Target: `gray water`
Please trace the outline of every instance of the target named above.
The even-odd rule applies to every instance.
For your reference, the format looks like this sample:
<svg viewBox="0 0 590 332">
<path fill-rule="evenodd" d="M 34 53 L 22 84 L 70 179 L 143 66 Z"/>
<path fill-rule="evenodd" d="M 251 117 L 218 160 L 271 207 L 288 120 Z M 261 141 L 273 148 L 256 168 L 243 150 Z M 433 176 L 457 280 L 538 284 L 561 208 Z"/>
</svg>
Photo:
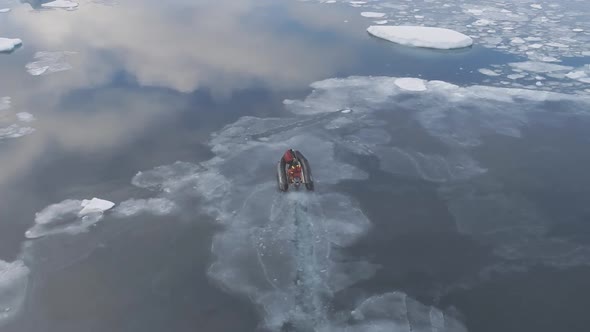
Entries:
<svg viewBox="0 0 590 332">
<path fill-rule="evenodd" d="M 525 79 L 505 84 L 508 63 L 527 61 L 527 54 L 514 47 L 499 49 L 477 40 L 468 50 L 440 51 L 403 47 L 370 36 L 364 31 L 371 21 L 358 15 L 362 11 L 386 11 L 391 24 L 413 17 L 411 5 L 427 13 L 443 3 L 370 2 L 359 9 L 346 3 L 275 1 L 83 1 L 75 10 L 43 9 L 40 2 L 0 2 L 13 10 L 0 14 L 0 37 L 21 38 L 24 46 L 0 56 L 0 99 L 0 127 L 22 128 L 23 137 L 0 137 L 0 331 L 522 331 L 585 331 L 590 255 L 588 147 L 588 84 L 545 75 L 542 88 Z M 68 199 L 78 199 L 104 198 L 117 204 L 92 226 L 71 229 L 83 221 L 66 215 L 39 239 L 27 239 L 23 234 L 34 226 L 36 213 Z M 290 146 L 301 150 L 310 161 L 316 180 L 316 192 L 277 193 L 273 171 L 282 152 Z M 581 46 L 573 42 L 568 49 L 550 49 L 546 55 L 563 55 L 561 64 L 577 68 L 588 63 Z M 398 86 L 396 77 L 425 78 L 426 92 L 407 91 Z M 455 18 L 425 15 L 428 22 L 455 28 L 468 19 L 459 9 Z M 572 26 L 584 26 L 586 10 L 578 1 L 563 4 L 566 15 L 579 5 L 580 16 L 570 16 Z M 514 1 L 533 23 L 536 13 L 528 2 Z M 515 30 L 538 35 L 544 26 L 515 25 Z M 478 69 L 499 65 L 500 78 L 479 74 Z M 27 123 L 16 114 L 30 112 L 36 120 Z M 475 1 L 452 5 L 469 9 Z M 37 77 L 26 68 L 44 72 Z"/>
</svg>

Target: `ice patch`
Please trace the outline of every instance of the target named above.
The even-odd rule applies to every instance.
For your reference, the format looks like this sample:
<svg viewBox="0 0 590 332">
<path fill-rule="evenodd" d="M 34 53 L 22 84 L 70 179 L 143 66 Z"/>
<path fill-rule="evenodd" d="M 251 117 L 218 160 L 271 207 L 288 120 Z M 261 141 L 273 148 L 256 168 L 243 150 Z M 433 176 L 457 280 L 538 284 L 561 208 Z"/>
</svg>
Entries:
<svg viewBox="0 0 590 332">
<path fill-rule="evenodd" d="M 374 332 L 386 331 L 405 332 L 418 331 L 447 332 L 467 332 L 467 330 L 460 321 L 453 317 L 434 307 L 424 305 L 409 297 L 405 293 L 399 292 L 393 292 L 380 295 L 374 296 L 362 302 L 356 309 L 351 312 L 351 316 L 353 320 L 353 325 L 342 330 L 353 332 L 369 331 Z"/>
<path fill-rule="evenodd" d="M 485 68 L 481 68 L 483 69 L 478 69 L 479 72 L 484 75 L 489 76 L 499 76 L 501 75 L 492 70 Z"/>
<path fill-rule="evenodd" d="M 0 129 L 0 142 L 5 139 L 14 138 L 18 138 L 32 134 L 35 130 L 34 128 L 28 127 L 22 127 L 16 124 L 13 124 L 7 127 L 1 128 Z"/>
<path fill-rule="evenodd" d="M 10 52 L 14 50 L 18 46 L 22 45 L 22 40 L 20 39 L 0 38 L 0 52 Z"/>
<path fill-rule="evenodd" d="M 394 81 L 395 85 L 402 89 L 402 90 L 411 91 L 423 91 L 427 90 L 426 86 L 424 83 L 425 81 L 421 79 L 413 78 L 399 78 Z"/>
<path fill-rule="evenodd" d="M 361 12 L 361 14 L 360 15 L 367 18 L 381 18 L 386 16 L 386 14 L 385 13 L 375 12 Z"/>
<path fill-rule="evenodd" d="M 20 112 L 16 114 L 16 115 L 19 121 L 24 122 L 32 122 L 36 120 L 36 119 L 31 113 L 25 112 Z"/>
<path fill-rule="evenodd" d="M 100 199 L 94 198 L 91 200 L 73 200 L 69 199 L 55 204 L 50 205 L 35 215 L 35 225 L 25 232 L 26 238 L 37 238 L 49 235 L 60 234 L 77 234 L 85 232 L 93 225 L 101 220 L 105 211 L 113 207 L 115 203 Z"/>
<path fill-rule="evenodd" d="M 414 26 L 371 26 L 366 30 L 372 35 L 398 44 L 410 46 L 440 49 L 453 49 L 471 46 L 474 43 L 470 37 L 453 30 L 442 28 Z"/>
<path fill-rule="evenodd" d="M 376 20 L 378 21 L 373 21 L 373 23 L 381 25 L 389 23 L 388 22 L 388 20 Z"/>
<path fill-rule="evenodd" d="M 82 210 L 77 215 L 82 216 L 94 213 L 102 213 L 114 207 L 115 203 L 106 200 L 95 198 L 90 199 L 92 200 L 84 200 L 81 202 Z"/>
<path fill-rule="evenodd" d="M 2 8 L 1 10 L 0 8 L 0 13 L 7 13 L 11 11 L 11 9 L 9 8 Z"/>
<path fill-rule="evenodd" d="M 44 51 L 42 52 L 37 52 L 34 57 L 36 61 L 27 64 L 26 67 L 28 73 L 34 76 L 53 73 L 68 70 L 73 68 L 67 61 L 67 57 L 71 55 L 75 54 L 75 52 L 48 52 Z"/>
<path fill-rule="evenodd" d="M 114 211 L 115 216 L 122 217 L 128 217 L 143 214 L 152 214 L 158 216 L 163 216 L 172 214 L 177 208 L 176 204 L 170 200 L 165 198 L 152 198 L 148 199 L 130 199 L 120 203 Z"/>
<path fill-rule="evenodd" d="M 29 270 L 22 261 L 18 260 L 14 262 L 10 263 L 0 260 L 0 327 L 1 327 L 18 314 L 23 305 L 25 300 L 28 281 Z"/>
<path fill-rule="evenodd" d="M 67 0 L 55 0 L 55 1 L 44 3 L 41 6 L 45 8 L 55 8 L 72 9 L 78 7 L 79 4 L 75 2 Z"/>
<path fill-rule="evenodd" d="M 563 71 L 568 71 L 574 68 L 573 67 L 554 64 L 547 63 L 543 62 L 526 61 L 522 62 L 508 63 L 513 68 L 526 71 L 538 73 L 549 73 Z"/>
</svg>

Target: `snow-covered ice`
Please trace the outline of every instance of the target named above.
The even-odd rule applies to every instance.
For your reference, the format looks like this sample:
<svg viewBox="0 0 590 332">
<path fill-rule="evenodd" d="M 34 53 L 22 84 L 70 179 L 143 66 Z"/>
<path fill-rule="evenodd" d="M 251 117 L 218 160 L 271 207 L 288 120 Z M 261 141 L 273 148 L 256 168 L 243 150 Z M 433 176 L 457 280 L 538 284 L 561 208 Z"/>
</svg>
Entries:
<svg viewBox="0 0 590 332">
<path fill-rule="evenodd" d="M 9 38 L 0 38 L 0 52 L 9 52 L 13 50 L 22 44 L 22 40 L 17 38 L 13 39 Z"/>
<path fill-rule="evenodd" d="M 367 18 L 382 18 L 386 16 L 386 14 L 385 13 L 375 12 L 361 12 L 361 14 L 360 15 Z"/>
<path fill-rule="evenodd" d="M 11 9 L 9 8 L 0 8 L 0 13 L 7 13 L 11 11 Z"/>
<path fill-rule="evenodd" d="M 402 90 L 411 91 L 423 91 L 427 90 L 427 89 L 424 83 L 425 81 L 421 79 L 415 78 L 399 78 L 394 81 L 395 85 L 402 89 Z"/>
<path fill-rule="evenodd" d="M 78 215 L 81 216 L 87 215 L 93 213 L 102 213 L 114 207 L 115 203 L 106 200 L 100 199 L 95 197 L 90 200 L 83 200 L 80 205 L 83 207 L 79 212 Z"/>
<path fill-rule="evenodd" d="M 468 36 L 453 30 L 443 28 L 414 26 L 370 26 L 367 30 L 371 35 L 396 43 L 409 46 L 442 49 L 452 49 L 468 47 L 473 44 L 472 39 Z"/>
<path fill-rule="evenodd" d="M 59 8 L 70 9 L 78 7 L 79 4 L 73 1 L 67 0 L 55 0 L 55 1 L 44 3 L 40 6 L 47 8 Z"/>
</svg>

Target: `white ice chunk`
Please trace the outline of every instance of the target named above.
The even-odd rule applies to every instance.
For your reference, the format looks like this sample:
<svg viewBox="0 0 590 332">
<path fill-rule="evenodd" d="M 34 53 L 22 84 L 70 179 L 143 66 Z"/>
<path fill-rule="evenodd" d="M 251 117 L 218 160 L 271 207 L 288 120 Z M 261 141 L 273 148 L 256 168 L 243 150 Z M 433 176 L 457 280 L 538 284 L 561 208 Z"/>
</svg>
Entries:
<svg viewBox="0 0 590 332">
<path fill-rule="evenodd" d="M 523 39 L 519 37 L 514 37 L 516 38 L 512 38 L 511 41 L 512 44 L 523 44 L 525 43 L 525 39 L 524 41 Z"/>
<path fill-rule="evenodd" d="M 30 113 L 26 112 L 20 112 L 16 114 L 16 115 L 19 121 L 26 122 L 31 122 L 36 120 L 34 116 Z"/>
<path fill-rule="evenodd" d="M 116 205 L 113 202 L 101 199 L 95 197 L 90 200 L 84 200 L 81 202 L 82 210 L 81 209 L 77 215 L 82 216 L 93 213 L 102 213 L 110 209 Z"/>
<path fill-rule="evenodd" d="M 487 19 L 479 19 L 473 23 L 473 25 L 478 26 L 487 26 L 493 24 L 495 22 Z"/>
<path fill-rule="evenodd" d="M 370 26 L 367 30 L 371 35 L 396 43 L 409 46 L 442 49 L 453 49 L 471 46 L 473 43 L 472 39 L 468 36 L 453 30 L 442 28 L 414 26 Z"/>
<path fill-rule="evenodd" d="M 530 61 L 521 62 L 509 63 L 510 66 L 514 68 L 526 71 L 538 73 L 546 73 L 562 71 L 567 71 L 573 69 L 573 67 L 554 64 L 547 63 L 543 62 Z"/>
<path fill-rule="evenodd" d="M 11 9 L 9 8 L 2 8 L 1 10 L 0 8 L 0 13 L 7 13 L 11 11 Z"/>
<path fill-rule="evenodd" d="M 540 4 L 532 4 L 529 6 L 535 9 L 542 9 L 542 5 Z"/>
<path fill-rule="evenodd" d="M 571 79 L 572 79 L 576 80 L 587 76 L 587 74 L 582 70 L 578 70 L 580 71 L 573 71 L 565 75 L 567 77 Z"/>
<path fill-rule="evenodd" d="M 479 72 L 484 75 L 489 76 L 499 76 L 501 75 L 492 70 L 485 68 L 481 68 L 483 69 L 478 69 Z"/>
<path fill-rule="evenodd" d="M 388 20 L 379 20 L 375 21 L 372 21 L 376 24 L 379 24 L 380 25 L 389 23 L 388 22 Z"/>
<path fill-rule="evenodd" d="M 404 90 L 409 91 L 423 91 L 427 90 L 424 80 L 416 78 L 399 78 L 394 81 L 395 85 Z"/>
<path fill-rule="evenodd" d="M 25 232 L 26 238 L 37 238 L 49 235 L 58 234 L 76 234 L 88 231 L 89 227 L 95 224 L 101 220 L 103 216 L 103 212 L 113 207 L 114 203 L 94 197 L 92 200 L 74 200 L 70 199 L 54 204 L 50 205 L 35 215 L 35 225 Z"/>
<path fill-rule="evenodd" d="M 17 47 L 22 44 L 22 40 L 20 39 L 0 38 L 0 52 L 9 52 L 13 50 Z"/>
<path fill-rule="evenodd" d="M 56 0 L 54 1 L 42 4 L 41 6 L 47 8 L 62 8 L 69 9 L 78 7 L 78 3 L 72 1 L 66 0 Z"/>
<path fill-rule="evenodd" d="M 360 15 L 367 18 L 382 18 L 386 16 L 386 14 L 385 13 L 377 12 L 361 12 L 361 14 Z"/>
</svg>

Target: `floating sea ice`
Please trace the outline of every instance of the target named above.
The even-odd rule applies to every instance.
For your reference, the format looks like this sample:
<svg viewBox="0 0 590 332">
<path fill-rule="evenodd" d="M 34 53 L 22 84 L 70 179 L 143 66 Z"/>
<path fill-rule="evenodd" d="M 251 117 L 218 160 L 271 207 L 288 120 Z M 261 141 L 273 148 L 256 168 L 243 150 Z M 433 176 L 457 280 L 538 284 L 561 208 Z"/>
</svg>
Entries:
<svg viewBox="0 0 590 332">
<path fill-rule="evenodd" d="M 380 20 L 376 21 L 372 21 L 376 24 L 379 24 L 380 25 L 388 23 L 388 21 L 386 20 Z"/>
<path fill-rule="evenodd" d="M 105 211 L 111 209 L 115 204 L 109 201 L 96 198 L 89 200 L 73 200 L 69 199 L 55 204 L 50 205 L 39 212 L 35 216 L 35 225 L 25 232 L 25 236 L 32 239 L 55 234 L 76 234 L 88 231 L 88 228 L 92 226 L 101 220 Z"/>
<path fill-rule="evenodd" d="M 2 8 L 1 10 L 0 8 L 0 13 L 6 13 L 11 11 L 11 9 L 9 8 Z"/>
<path fill-rule="evenodd" d="M 548 46 L 560 48 L 569 48 L 569 46 L 565 44 L 554 42 L 550 42 L 546 44 Z"/>
<path fill-rule="evenodd" d="M 580 28 L 579 28 L 575 28 L 571 30 L 574 32 L 582 32 L 585 30 Z"/>
<path fill-rule="evenodd" d="M 0 38 L 0 52 L 9 52 L 13 50 L 22 44 L 22 40 L 17 38 L 18 39 L 4 38 Z"/>
<path fill-rule="evenodd" d="M 409 91 L 423 91 L 427 90 L 424 80 L 416 78 L 400 78 L 395 80 L 395 85 L 404 90 Z"/>
<path fill-rule="evenodd" d="M 361 12 L 361 14 L 360 15 L 367 18 L 381 18 L 386 16 L 386 14 L 385 13 L 375 12 Z"/>
<path fill-rule="evenodd" d="M 28 127 L 22 127 L 16 124 L 13 124 L 7 127 L 1 128 L 0 129 L 0 142 L 4 139 L 13 138 L 17 138 L 25 136 L 30 134 L 34 132 L 35 130 L 34 128 Z"/>
<path fill-rule="evenodd" d="M 72 1 L 66 0 L 56 0 L 54 1 L 42 4 L 41 6 L 47 8 L 60 8 L 69 9 L 78 7 L 78 3 Z"/>
<path fill-rule="evenodd" d="M 542 9 L 542 5 L 538 4 L 532 4 L 529 6 L 535 9 Z"/>
<path fill-rule="evenodd" d="M 512 44 L 524 44 L 525 42 L 522 38 L 518 37 L 514 37 L 516 38 L 512 38 L 511 41 Z"/>
<path fill-rule="evenodd" d="M 26 122 L 31 122 L 36 120 L 34 116 L 31 114 L 27 112 L 20 112 L 16 114 L 16 115 L 19 121 Z"/>
<path fill-rule="evenodd" d="M 582 78 L 587 76 L 587 74 L 583 71 L 579 70 L 581 71 L 573 71 L 565 75 L 567 77 L 571 79 L 578 80 L 576 79 Z"/>
<path fill-rule="evenodd" d="M 512 79 L 510 80 L 515 80 L 523 78 L 527 76 L 526 74 L 511 74 L 506 76 L 508 77 L 506 78 Z"/>
<path fill-rule="evenodd" d="M 82 216 L 92 213 L 101 213 L 106 211 L 112 208 L 115 204 L 115 203 L 105 200 L 97 198 L 93 198 L 90 200 L 84 200 L 80 203 L 83 208 L 77 215 Z"/>
<path fill-rule="evenodd" d="M 412 26 L 370 26 L 367 30 L 371 35 L 396 43 L 409 46 L 440 49 L 452 49 L 468 47 L 473 44 L 472 38 L 459 32 L 449 29 L 432 27 Z"/>
<path fill-rule="evenodd" d="M 492 70 L 484 68 L 480 69 L 478 69 L 479 72 L 484 75 L 491 76 L 499 76 L 501 75 L 497 73 Z"/>
<path fill-rule="evenodd" d="M 119 217 L 125 217 L 134 216 L 140 214 L 151 214 L 159 216 L 170 215 L 177 207 L 175 203 L 165 198 L 151 198 L 149 199 L 131 199 L 120 203 L 114 211 L 115 215 Z"/>
<path fill-rule="evenodd" d="M 572 70 L 573 67 L 547 63 L 543 62 L 529 61 L 522 62 L 510 63 L 508 64 L 513 68 L 531 72 L 542 73 L 547 73 L 561 71 L 565 71 Z"/>
<path fill-rule="evenodd" d="M 486 19 L 479 19 L 473 23 L 473 25 L 478 26 L 487 26 L 494 23 L 493 21 Z"/>
<path fill-rule="evenodd" d="M 41 52 L 37 52 L 34 57 L 36 61 L 29 63 L 25 66 L 29 74 L 36 76 L 68 70 L 73 68 L 67 61 L 67 57 L 76 53 L 74 52 L 51 52 L 43 51 Z"/>
</svg>

